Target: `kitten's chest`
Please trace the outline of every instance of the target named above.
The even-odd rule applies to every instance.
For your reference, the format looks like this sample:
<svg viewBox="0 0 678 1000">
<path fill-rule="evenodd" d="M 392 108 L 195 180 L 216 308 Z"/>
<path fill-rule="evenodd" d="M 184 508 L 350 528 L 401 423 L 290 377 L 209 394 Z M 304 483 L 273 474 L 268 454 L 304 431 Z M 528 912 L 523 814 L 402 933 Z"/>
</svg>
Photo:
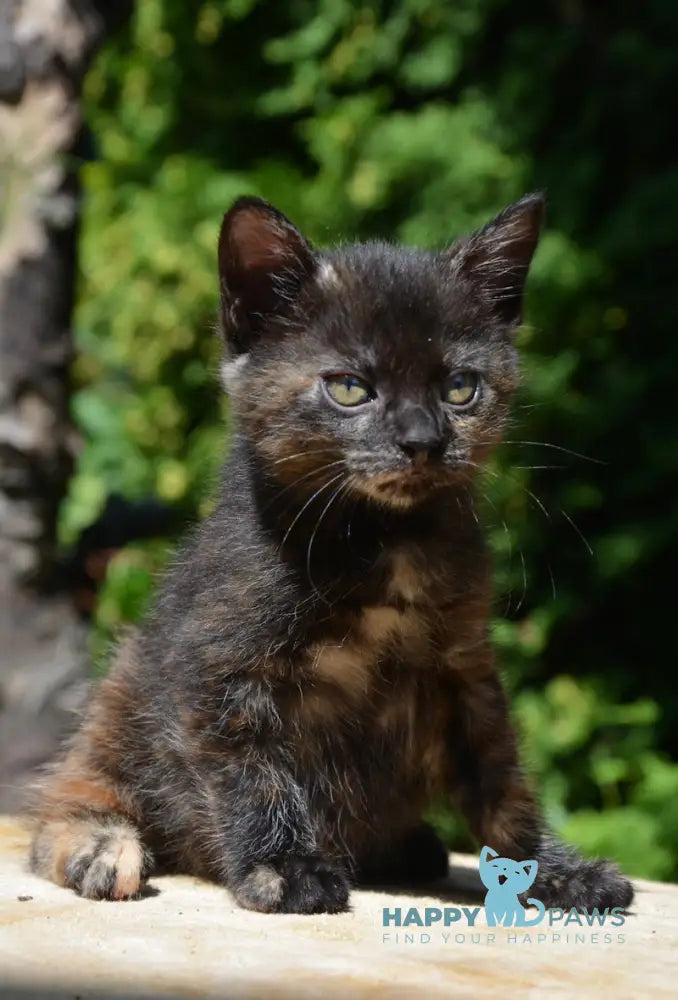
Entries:
<svg viewBox="0 0 678 1000">
<path fill-rule="evenodd" d="M 439 623 L 431 574 L 404 549 L 391 554 L 373 571 L 374 581 L 367 580 L 362 588 L 361 599 L 343 608 L 333 609 L 320 632 L 309 644 L 305 653 L 304 672 L 312 687 L 352 704 L 356 710 L 367 703 L 372 705 L 387 689 L 405 669 L 422 670 L 433 665 Z"/>
<path fill-rule="evenodd" d="M 297 705 L 298 749 L 304 773 L 312 774 L 315 793 L 327 799 L 329 812 L 333 801 L 344 803 L 343 827 L 355 821 L 359 828 L 376 816 L 386 817 L 390 826 L 406 825 L 429 797 L 445 785 L 450 708 L 443 673 L 438 669 L 439 617 L 426 574 L 402 552 L 390 559 L 379 587 L 369 593 L 369 599 L 344 614 L 339 631 L 308 646 L 304 685 Z"/>
<path fill-rule="evenodd" d="M 487 611 L 485 598 L 469 573 L 459 573 L 450 560 L 414 547 L 403 546 L 385 556 L 372 586 L 367 580 L 360 601 L 347 608 L 331 608 L 322 631 L 314 636 L 301 653 L 293 713 L 299 733 L 312 744 L 314 731 L 326 739 L 334 734 L 339 742 L 357 731 L 375 752 L 384 746 L 412 760 L 433 758 L 449 719 L 450 672 L 472 669 L 475 655 L 484 642 Z"/>
</svg>

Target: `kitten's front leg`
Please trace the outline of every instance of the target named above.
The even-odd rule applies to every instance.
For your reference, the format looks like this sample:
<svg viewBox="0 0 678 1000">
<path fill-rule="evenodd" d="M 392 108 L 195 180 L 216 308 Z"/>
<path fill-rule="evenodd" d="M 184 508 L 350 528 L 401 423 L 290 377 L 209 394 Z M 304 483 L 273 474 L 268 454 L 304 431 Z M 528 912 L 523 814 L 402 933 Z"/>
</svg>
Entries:
<svg viewBox="0 0 678 1000">
<path fill-rule="evenodd" d="M 221 789 L 223 811 L 219 877 L 229 886 L 239 904 L 246 908 L 267 912 L 296 913 L 340 912 L 348 908 L 349 882 L 344 868 L 336 860 L 324 856 L 318 849 L 317 823 L 313 816 L 306 790 L 297 782 L 277 751 L 255 752 L 251 748 L 229 766 L 227 787 Z"/>
<path fill-rule="evenodd" d="M 500 855 L 519 860 L 535 857 L 538 862 L 538 875 L 528 894 L 543 901 L 547 907 L 580 908 L 628 907 L 633 897 L 632 885 L 611 862 L 584 860 L 577 852 L 558 841 L 545 826 L 537 804 L 527 784 L 518 756 L 515 733 L 510 719 L 506 695 L 488 652 L 481 663 L 450 673 L 450 700 L 452 716 L 449 739 L 450 768 L 457 799 L 478 842 L 490 846 Z"/>
</svg>

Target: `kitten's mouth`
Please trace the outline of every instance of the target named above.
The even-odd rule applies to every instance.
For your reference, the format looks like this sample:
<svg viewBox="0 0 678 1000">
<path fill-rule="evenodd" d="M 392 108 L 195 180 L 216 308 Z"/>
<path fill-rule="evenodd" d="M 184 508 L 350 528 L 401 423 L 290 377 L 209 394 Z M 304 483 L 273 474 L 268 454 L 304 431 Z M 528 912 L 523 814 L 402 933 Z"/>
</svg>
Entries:
<svg viewBox="0 0 678 1000">
<path fill-rule="evenodd" d="M 497 879 L 499 884 L 502 885 L 506 882 L 508 881 L 508 879 L 506 875 L 500 874 Z"/>
<path fill-rule="evenodd" d="M 423 500 L 436 490 L 449 486 L 453 477 L 450 468 L 430 464 L 413 466 L 400 470 L 379 474 L 362 479 L 359 485 L 360 490 L 377 502 L 403 508 L 410 507 Z"/>
</svg>

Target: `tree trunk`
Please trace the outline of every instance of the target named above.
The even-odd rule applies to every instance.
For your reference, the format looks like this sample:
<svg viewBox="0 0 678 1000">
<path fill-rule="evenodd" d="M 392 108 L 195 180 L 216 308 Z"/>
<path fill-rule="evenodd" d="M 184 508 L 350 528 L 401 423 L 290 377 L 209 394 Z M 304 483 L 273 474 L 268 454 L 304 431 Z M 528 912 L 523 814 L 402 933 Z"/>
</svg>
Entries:
<svg viewBox="0 0 678 1000">
<path fill-rule="evenodd" d="M 79 194 L 74 154 L 81 135 L 79 100 L 81 79 L 91 56 L 110 29 L 128 14 L 132 3 L 98 0 L 0 0 L 0 810 L 18 807 L 30 772 L 54 752 L 86 687 L 88 669 L 85 651 L 86 627 L 56 577 L 56 517 L 72 466 L 74 436 L 69 420 L 68 368 L 73 348 L 70 320 L 73 302 Z"/>
</svg>

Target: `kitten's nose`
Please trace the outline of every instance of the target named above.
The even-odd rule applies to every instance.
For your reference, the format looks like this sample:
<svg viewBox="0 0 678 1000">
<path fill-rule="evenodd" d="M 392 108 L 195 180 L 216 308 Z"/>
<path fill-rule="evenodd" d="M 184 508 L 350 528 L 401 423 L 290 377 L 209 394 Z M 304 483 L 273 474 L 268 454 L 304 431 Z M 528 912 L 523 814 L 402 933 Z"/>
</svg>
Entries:
<svg viewBox="0 0 678 1000">
<path fill-rule="evenodd" d="M 411 433 L 403 437 L 397 439 L 397 445 L 412 461 L 418 464 L 426 461 L 439 459 L 442 455 L 444 448 L 443 441 L 440 435 L 432 433 L 427 434 Z"/>
<path fill-rule="evenodd" d="M 417 465 L 432 460 L 441 459 L 445 446 L 442 422 L 437 414 L 426 406 L 413 403 L 403 403 L 396 417 L 394 429 L 395 444 Z"/>
</svg>

